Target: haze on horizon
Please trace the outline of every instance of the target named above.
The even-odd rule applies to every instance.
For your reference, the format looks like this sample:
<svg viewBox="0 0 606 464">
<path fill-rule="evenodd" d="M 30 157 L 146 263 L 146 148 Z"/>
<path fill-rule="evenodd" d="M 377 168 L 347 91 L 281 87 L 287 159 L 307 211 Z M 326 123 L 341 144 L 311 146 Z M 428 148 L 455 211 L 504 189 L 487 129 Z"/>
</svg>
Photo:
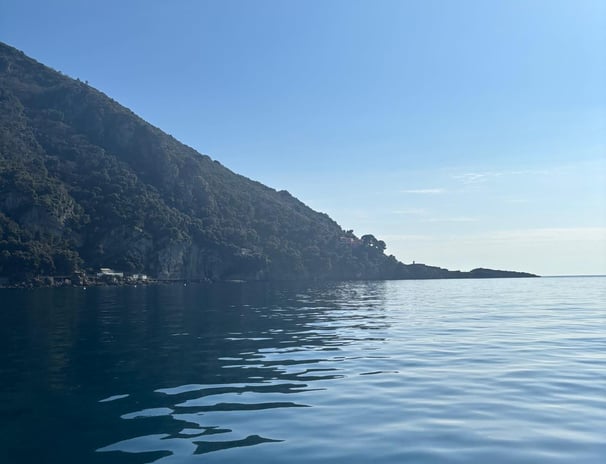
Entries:
<svg viewBox="0 0 606 464">
<path fill-rule="evenodd" d="M 387 242 L 387 251 L 408 264 L 413 261 L 464 270 L 480 267 L 526 271 L 545 275 L 606 274 L 606 28 L 606 4 L 598 0 L 560 1 L 366 1 L 332 0 L 309 2 L 215 0 L 102 2 L 6 0 L 0 6 L 0 40 L 70 76 L 85 80 L 156 126 L 239 173 L 278 189 L 285 189 L 315 209 L 327 213 L 346 229 L 353 229 L 358 236 L 370 233 Z"/>
</svg>

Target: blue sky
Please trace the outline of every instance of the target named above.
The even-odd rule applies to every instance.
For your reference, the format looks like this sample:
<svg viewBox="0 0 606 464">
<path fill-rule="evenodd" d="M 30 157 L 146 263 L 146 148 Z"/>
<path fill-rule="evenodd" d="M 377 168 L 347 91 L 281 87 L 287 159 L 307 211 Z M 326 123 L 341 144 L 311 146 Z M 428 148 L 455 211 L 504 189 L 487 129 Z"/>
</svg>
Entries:
<svg viewBox="0 0 606 464">
<path fill-rule="evenodd" d="M 232 170 L 291 193 L 359 235 L 371 232 L 388 243 L 387 251 L 405 262 L 417 261 L 465 271 L 478 266 L 529 271 L 545 275 L 606 273 L 606 3 L 600 0 L 530 0 L 388 1 L 323 0 L 107 1 L 102 2 L 5 0 L 0 5 L 0 39 L 65 74 L 85 80 L 191 147 L 218 160 Z"/>
</svg>

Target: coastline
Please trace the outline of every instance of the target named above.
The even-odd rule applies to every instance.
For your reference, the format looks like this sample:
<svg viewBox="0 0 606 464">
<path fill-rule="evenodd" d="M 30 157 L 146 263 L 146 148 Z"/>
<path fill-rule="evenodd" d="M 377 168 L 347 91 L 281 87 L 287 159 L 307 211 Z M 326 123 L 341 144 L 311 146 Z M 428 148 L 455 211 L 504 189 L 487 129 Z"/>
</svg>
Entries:
<svg viewBox="0 0 606 464">
<path fill-rule="evenodd" d="M 75 282 L 70 279 L 60 279 L 51 281 L 36 278 L 30 280 L 8 283 L 0 283 L 0 289 L 23 289 L 46 288 L 75 288 L 102 287 L 127 287 L 169 285 L 203 284 L 226 283 L 279 282 L 312 282 L 329 281 L 334 282 L 351 281 L 352 279 L 322 279 L 256 280 L 228 279 L 224 280 L 200 279 L 160 279 L 132 280 L 126 279 L 118 280 L 90 279 L 82 282 Z M 427 277 L 372 279 L 353 279 L 355 281 L 396 281 L 443 280 L 474 280 L 538 278 L 544 277 L 539 275 L 499 276 L 485 276 L 461 275 L 442 277 Z M 547 276 L 551 277 L 606 277 L 606 276 Z"/>
</svg>

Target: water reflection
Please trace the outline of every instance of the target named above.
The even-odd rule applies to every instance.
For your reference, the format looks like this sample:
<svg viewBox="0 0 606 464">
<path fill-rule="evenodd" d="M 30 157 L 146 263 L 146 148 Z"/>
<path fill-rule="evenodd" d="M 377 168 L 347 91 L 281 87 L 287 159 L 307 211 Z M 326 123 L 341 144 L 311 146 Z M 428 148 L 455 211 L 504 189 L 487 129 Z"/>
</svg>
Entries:
<svg viewBox="0 0 606 464">
<path fill-rule="evenodd" d="M 604 293 L 606 280 L 579 280 L 576 287 L 567 282 L 531 279 L 494 281 L 390 282 L 276 286 L 263 284 L 130 288 L 64 289 L 0 292 L 0 450 L 3 462 L 24 464 L 46 462 L 99 464 L 245 462 L 395 463 L 492 462 L 510 463 L 561 462 L 601 463 L 606 449 L 604 445 Z"/>
<path fill-rule="evenodd" d="M 380 332 L 388 329 L 384 314 L 384 283 L 354 283 L 307 288 L 297 291 L 265 285 L 231 286 L 226 301 L 224 289 L 221 298 L 216 298 L 217 287 L 193 293 L 191 289 L 175 289 L 169 300 L 160 298 L 163 306 L 154 308 L 153 330 L 162 332 L 155 345 L 159 365 L 167 369 L 161 376 L 168 386 L 153 389 L 154 396 L 145 391 L 145 409 L 125 411 L 137 398 L 123 404 L 122 420 L 155 424 L 145 428 L 154 432 L 138 436 L 138 427 L 133 424 L 131 437 L 98 448 L 98 452 L 155 453 L 150 459 L 158 463 L 183 462 L 183 458 L 231 448 L 282 442 L 287 436 L 280 431 L 280 424 L 287 425 L 292 421 L 293 408 L 302 409 L 314 406 L 314 392 L 329 388 L 330 382 L 351 374 L 338 365 L 349 360 L 373 359 L 372 352 L 383 339 Z M 347 346 L 356 346 L 353 354 Z M 375 370 L 366 374 L 382 372 Z"/>
</svg>

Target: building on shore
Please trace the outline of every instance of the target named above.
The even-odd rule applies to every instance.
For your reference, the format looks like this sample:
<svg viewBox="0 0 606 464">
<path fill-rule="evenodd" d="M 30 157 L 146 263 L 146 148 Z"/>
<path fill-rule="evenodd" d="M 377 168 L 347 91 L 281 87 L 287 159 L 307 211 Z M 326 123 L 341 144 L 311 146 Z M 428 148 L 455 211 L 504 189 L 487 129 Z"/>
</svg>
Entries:
<svg viewBox="0 0 606 464">
<path fill-rule="evenodd" d="M 100 272 L 96 273 L 98 278 L 109 277 L 123 278 L 125 273 L 121 272 L 115 271 L 110 268 L 100 268 Z"/>
</svg>

